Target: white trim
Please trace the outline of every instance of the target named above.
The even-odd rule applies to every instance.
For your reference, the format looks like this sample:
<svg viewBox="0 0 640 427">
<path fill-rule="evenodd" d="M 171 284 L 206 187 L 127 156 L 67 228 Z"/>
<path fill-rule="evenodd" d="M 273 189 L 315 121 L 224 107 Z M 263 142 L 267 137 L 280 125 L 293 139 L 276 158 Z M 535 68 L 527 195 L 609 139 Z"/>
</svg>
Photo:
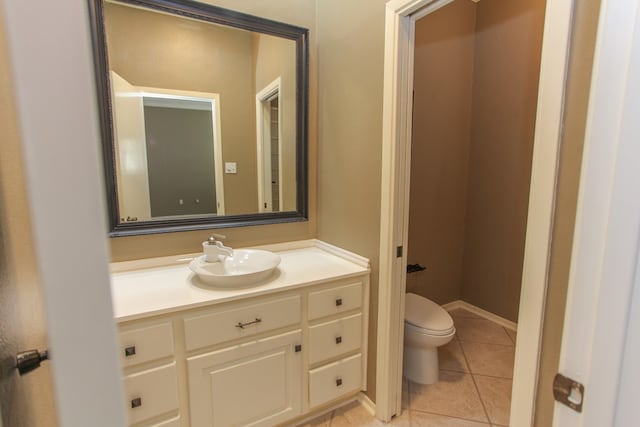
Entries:
<svg viewBox="0 0 640 427">
<path fill-rule="evenodd" d="M 369 259 L 355 253 L 348 251 L 344 249 L 330 244 L 320 240 L 314 239 L 315 246 L 325 251 L 333 254 L 349 261 L 364 268 L 370 268 L 370 264 Z"/>
<path fill-rule="evenodd" d="M 320 409 L 315 409 L 304 416 L 290 421 L 284 425 L 291 426 L 301 426 L 308 425 L 312 422 L 328 416 L 331 420 L 333 411 L 340 409 L 354 402 L 360 402 L 360 398 L 359 396 L 362 392 L 353 395 L 340 401 L 326 406 Z"/>
<path fill-rule="evenodd" d="M 637 360 L 624 362 L 623 355 L 628 356 L 638 341 L 628 334 L 638 322 L 637 313 L 630 312 L 632 301 L 638 298 L 638 259 L 640 228 L 640 200 L 637 189 L 640 178 L 640 144 L 640 123 L 638 119 L 640 112 L 640 6 L 637 1 L 616 1 L 604 0 L 601 6 L 594 64 L 574 242 L 560 363 L 560 372 L 585 385 L 583 413 L 577 413 L 559 404 L 555 405 L 554 426 L 569 426 L 631 425 L 636 423 L 637 415 L 633 415 L 633 423 L 626 424 L 615 418 L 621 410 L 628 414 L 637 414 L 637 392 L 638 370 L 628 366 L 637 364 Z M 633 395 L 618 394 L 627 390 Z"/>
<path fill-rule="evenodd" d="M 409 14 L 433 2 L 429 0 L 392 0 L 386 4 L 385 21 L 385 38 L 382 137 L 380 253 L 379 261 L 377 361 L 376 374 L 376 416 L 386 422 L 401 412 L 402 387 L 402 358 L 404 329 L 400 320 L 404 318 L 404 295 L 406 288 L 406 275 L 401 272 L 406 264 L 406 253 L 401 257 L 396 256 L 397 247 L 402 246 L 407 233 L 402 200 L 408 199 L 409 169 L 407 142 L 410 136 L 411 98 L 413 74 L 413 34 L 414 26 Z"/>
<path fill-rule="evenodd" d="M 373 416 L 375 416 L 376 410 L 376 406 L 374 402 L 363 392 L 361 392 L 355 397 L 357 397 L 357 401 L 363 406 L 365 410 L 371 414 Z"/>
<path fill-rule="evenodd" d="M 220 104 L 220 94 L 214 93 L 195 91 L 178 90 L 163 88 L 137 86 L 136 88 L 140 90 L 139 96 L 183 100 L 191 100 L 209 102 L 211 105 L 213 133 L 215 188 L 217 208 L 216 209 L 216 215 L 225 215 L 224 180 L 224 172 L 221 131 Z"/>
<path fill-rule="evenodd" d="M 456 309 L 463 309 L 502 326 L 513 331 L 517 331 L 517 323 L 492 313 L 469 303 L 462 300 L 456 300 L 441 306 L 448 311 L 452 311 Z"/>
<path fill-rule="evenodd" d="M 283 110 L 282 105 L 281 88 L 282 86 L 281 77 L 277 77 L 276 79 L 266 86 L 256 94 L 256 102 L 257 166 L 258 188 L 258 212 L 273 212 L 271 184 L 265 186 L 265 182 L 271 182 L 271 177 L 270 173 L 271 167 L 271 151 L 270 146 L 271 133 L 270 114 L 265 113 L 269 110 L 269 105 L 265 102 L 275 95 L 279 97 L 278 118 L 278 156 L 279 166 L 278 170 L 279 174 L 278 180 L 279 192 L 279 211 L 283 211 L 284 207 L 283 186 L 282 153 L 282 122 L 283 118 L 282 113 Z M 265 201 L 268 205 L 265 209 Z M 269 144 L 264 143 L 269 140 Z"/>
<path fill-rule="evenodd" d="M 510 417 L 512 425 L 533 425 L 541 348 L 543 319 L 548 281 L 548 274 L 556 192 L 557 171 L 562 130 L 564 98 L 570 41 L 573 0 L 555 0 L 546 3 L 535 132 L 523 270 L 518 319 L 519 337 L 516 347 Z"/>
<path fill-rule="evenodd" d="M 401 409 L 401 370 L 404 302 L 406 257 L 396 258 L 395 247 L 406 245 L 408 220 L 409 157 L 413 55 L 413 37 L 414 19 L 447 4 L 449 0 L 391 0 L 386 6 L 384 75 L 380 255 L 378 323 L 377 417 L 386 422 Z M 541 336 L 542 316 L 546 294 L 548 262 L 550 247 L 561 123 L 571 18 L 572 0 L 547 1 L 540 75 L 529 210 L 519 319 L 522 339 L 517 344 L 511 415 L 511 424 L 520 426 L 531 425 L 533 418 Z"/>
</svg>

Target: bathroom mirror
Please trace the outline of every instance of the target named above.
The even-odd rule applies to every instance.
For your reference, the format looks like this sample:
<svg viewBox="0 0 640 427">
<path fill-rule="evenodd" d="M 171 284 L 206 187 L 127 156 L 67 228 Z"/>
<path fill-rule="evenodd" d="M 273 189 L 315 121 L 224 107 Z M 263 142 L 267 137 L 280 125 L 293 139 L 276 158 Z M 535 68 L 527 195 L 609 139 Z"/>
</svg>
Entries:
<svg viewBox="0 0 640 427">
<path fill-rule="evenodd" d="M 90 7 L 111 236 L 119 236 L 298 221 L 307 220 L 308 30 L 299 27 L 188 0 L 89 0 Z"/>
</svg>

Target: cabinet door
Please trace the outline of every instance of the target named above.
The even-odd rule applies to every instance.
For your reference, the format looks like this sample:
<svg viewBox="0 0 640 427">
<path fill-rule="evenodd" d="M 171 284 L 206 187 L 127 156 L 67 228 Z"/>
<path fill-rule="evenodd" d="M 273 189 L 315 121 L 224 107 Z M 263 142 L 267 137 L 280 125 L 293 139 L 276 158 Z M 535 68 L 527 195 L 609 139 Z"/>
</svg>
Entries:
<svg viewBox="0 0 640 427">
<path fill-rule="evenodd" d="M 263 426 L 271 426 L 301 414 L 302 392 L 302 352 L 295 349 L 302 341 L 301 330 L 288 333 L 257 340 L 201 355 L 188 358 L 189 392 L 192 427 Z"/>
</svg>

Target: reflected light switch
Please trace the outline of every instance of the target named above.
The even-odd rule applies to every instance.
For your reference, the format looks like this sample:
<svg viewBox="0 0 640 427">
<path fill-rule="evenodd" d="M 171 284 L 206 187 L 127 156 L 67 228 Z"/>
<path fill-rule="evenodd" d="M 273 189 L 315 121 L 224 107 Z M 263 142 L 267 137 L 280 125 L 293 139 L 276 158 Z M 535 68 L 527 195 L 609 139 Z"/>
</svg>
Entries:
<svg viewBox="0 0 640 427">
<path fill-rule="evenodd" d="M 225 173 L 228 174 L 236 174 L 237 172 L 237 163 L 235 162 L 225 162 Z"/>
</svg>

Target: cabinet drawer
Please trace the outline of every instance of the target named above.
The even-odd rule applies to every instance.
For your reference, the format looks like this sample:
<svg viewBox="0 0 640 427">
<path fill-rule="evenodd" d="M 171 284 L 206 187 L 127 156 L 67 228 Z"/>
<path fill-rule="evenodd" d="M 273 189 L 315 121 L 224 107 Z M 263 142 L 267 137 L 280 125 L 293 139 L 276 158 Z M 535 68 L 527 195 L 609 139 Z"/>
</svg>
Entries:
<svg viewBox="0 0 640 427">
<path fill-rule="evenodd" d="M 362 385 L 362 372 L 361 368 L 362 358 L 361 353 L 348 358 L 314 369 L 309 372 L 309 377 L 310 407 L 315 407 L 328 402 L 350 392 L 358 391 Z"/>
<path fill-rule="evenodd" d="M 171 364 L 129 375 L 124 378 L 125 402 L 129 423 L 133 424 L 161 414 L 175 410 L 179 408 L 177 389 L 176 367 L 175 362 Z"/>
<path fill-rule="evenodd" d="M 290 325 L 299 324 L 301 319 L 301 307 L 299 294 L 287 297 L 238 306 L 228 309 L 221 309 L 201 315 L 185 318 L 184 322 L 186 347 L 188 351 L 238 338 L 247 337 Z"/>
<path fill-rule="evenodd" d="M 172 326 L 170 322 L 166 322 L 161 324 L 124 331 L 119 333 L 121 363 L 123 367 L 127 367 L 173 355 L 173 350 L 174 346 L 173 337 Z"/>
<path fill-rule="evenodd" d="M 362 283 L 359 282 L 346 285 L 309 293 L 309 318 L 310 320 L 343 312 L 360 307 L 362 303 Z"/>
<path fill-rule="evenodd" d="M 357 349 L 361 346 L 362 314 L 354 315 L 309 327 L 309 363 L 313 364 Z"/>
</svg>

